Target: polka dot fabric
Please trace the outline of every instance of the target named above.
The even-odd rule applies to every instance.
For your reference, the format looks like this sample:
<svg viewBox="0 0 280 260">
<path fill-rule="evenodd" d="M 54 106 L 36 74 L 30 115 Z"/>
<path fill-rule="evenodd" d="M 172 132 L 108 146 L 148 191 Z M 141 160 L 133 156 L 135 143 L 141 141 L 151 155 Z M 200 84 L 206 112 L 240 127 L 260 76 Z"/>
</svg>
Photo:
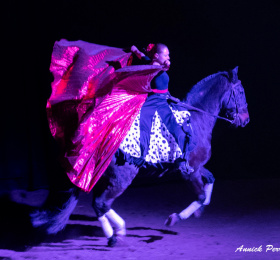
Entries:
<svg viewBox="0 0 280 260">
<path fill-rule="evenodd" d="M 171 133 L 168 130 L 162 121 L 160 117 L 156 110 L 152 120 L 152 125 L 150 139 L 149 149 L 145 159 L 146 162 L 154 163 L 165 162 L 172 163 L 183 154 Z M 121 144 L 120 149 L 125 153 L 137 158 L 140 158 L 141 154 L 140 145 L 140 112 L 135 119 L 128 133 Z M 185 120 L 190 117 L 190 113 L 187 111 L 182 111 L 174 110 L 171 106 L 170 108 L 176 119 L 176 122 L 181 126 Z"/>
<path fill-rule="evenodd" d="M 134 157 L 140 158 L 139 157 L 141 156 L 140 143 L 140 112 L 136 117 L 128 133 L 122 142 L 119 148 L 125 153 L 126 153 Z"/>
<path fill-rule="evenodd" d="M 170 106 L 169 106 L 172 112 L 175 117 L 176 121 L 179 125 L 182 125 L 186 119 L 187 120 L 190 116 L 190 112 L 188 111 L 179 111 L 174 109 Z"/>
</svg>

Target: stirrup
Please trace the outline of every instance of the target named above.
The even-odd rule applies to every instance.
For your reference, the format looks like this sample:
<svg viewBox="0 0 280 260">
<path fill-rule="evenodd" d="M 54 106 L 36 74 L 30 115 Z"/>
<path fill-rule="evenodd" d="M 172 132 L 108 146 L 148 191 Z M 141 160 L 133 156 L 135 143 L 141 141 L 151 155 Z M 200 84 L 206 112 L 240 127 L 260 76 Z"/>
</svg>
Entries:
<svg viewBox="0 0 280 260">
<path fill-rule="evenodd" d="M 191 173 L 194 172 L 194 168 L 189 165 L 189 161 L 186 161 L 186 168 L 189 175 Z"/>
<path fill-rule="evenodd" d="M 194 171 L 193 167 L 190 166 L 188 161 L 183 161 L 179 163 L 178 169 L 180 170 L 182 174 L 187 174 L 187 175 L 193 172 L 194 172 Z"/>
</svg>

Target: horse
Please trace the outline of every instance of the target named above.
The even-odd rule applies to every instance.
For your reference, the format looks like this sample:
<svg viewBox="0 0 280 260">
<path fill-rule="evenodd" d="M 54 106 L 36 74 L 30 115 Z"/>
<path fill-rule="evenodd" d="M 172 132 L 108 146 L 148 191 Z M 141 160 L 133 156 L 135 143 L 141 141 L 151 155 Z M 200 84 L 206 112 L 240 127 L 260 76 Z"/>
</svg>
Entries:
<svg viewBox="0 0 280 260">
<path fill-rule="evenodd" d="M 205 78 L 192 87 L 186 98 L 179 102 L 181 105 L 186 107 L 191 113 L 191 126 L 192 126 L 196 145 L 189 155 L 189 164 L 193 167 L 193 171 L 188 174 L 182 174 L 183 179 L 190 182 L 194 189 L 197 199 L 179 214 L 175 213 L 171 214 L 166 220 L 165 225 L 171 226 L 182 219 L 186 219 L 194 213 L 197 215 L 201 214 L 203 208 L 210 203 L 213 186 L 215 180 L 212 173 L 204 167 L 211 157 L 211 137 L 214 126 L 218 118 L 226 120 L 236 127 L 244 127 L 250 121 L 244 89 L 238 77 L 238 66 L 233 70 L 215 73 Z M 112 204 L 128 187 L 139 172 L 139 167 L 132 163 L 126 162 L 122 165 L 117 164 L 117 157 L 115 154 L 109 166 L 93 188 L 93 200 L 92 205 L 103 230 L 104 234 L 108 239 L 108 246 L 113 247 L 117 241 L 126 235 L 125 221 L 112 209 Z M 68 196 L 64 196 L 64 202 L 60 209 L 57 210 L 57 214 L 53 212 L 45 215 L 39 211 L 33 212 L 32 217 L 33 226 L 38 227 L 45 225 L 49 233 L 56 233 L 64 228 L 70 215 L 74 209 L 78 199 L 77 187 L 69 191 Z M 166 170 L 172 169 L 172 165 L 169 165 Z"/>
</svg>

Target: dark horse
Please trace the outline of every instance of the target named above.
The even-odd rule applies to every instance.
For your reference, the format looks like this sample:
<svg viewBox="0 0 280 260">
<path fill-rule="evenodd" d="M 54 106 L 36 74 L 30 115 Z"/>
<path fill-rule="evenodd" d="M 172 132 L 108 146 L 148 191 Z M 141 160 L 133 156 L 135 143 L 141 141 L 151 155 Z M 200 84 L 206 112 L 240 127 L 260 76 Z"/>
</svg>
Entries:
<svg viewBox="0 0 280 260">
<path fill-rule="evenodd" d="M 165 224 L 169 226 L 173 225 L 180 219 L 186 219 L 193 213 L 199 213 L 199 210 L 210 203 L 211 194 L 214 182 L 214 178 L 211 172 L 207 170 L 204 166 L 211 157 L 211 141 L 212 131 L 216 122 L 217 118 L 222 117 L 237 127 L 239 126 L 244 127 L 249 121 L 249 117 L 244 90 L 237 76 L 238 67 L 228 72 L 219 72 L 209 76 L 202 80 L 193 87 L 181 105 L 186 106 L 191 112 L 191 122 L 196 138 L 196 145 L 194 149 L 190 154 L 189 159 L 190 165 L 194 168 L 194 172 L 181 176 L 186 180 L 191 181 L 198 199 L 179 214 L 174 213 L 170 215 Z M 138 173 L 139 169 L 135 165 L 127 163 L 121 166 L 116 164 L 116 158 L 115 156 L 106 171 L 93 189 L 93 207 L 100 222 L 105 235 L 109 240 L 108 244 L 113 246 L 116 241 L 116 236 L 121 236 L 125 235 L 125 222 L 111 207 L 114 200 L 124 192 Z M 76 192 L 72 192 L 67 202 L 57 212 L 58 214 L 52 213 L 50 218 L 47 222 L 41 213 L 35 212 L 32 216 L 34 225 L 39 226 L 43 224 L 50 223 L 47 227 L 49 233 L 56 233 L 64 227 L 77 202 Z M 115 226 L 115 235 L 114 233 L 111 224 Z"/>
</svg>

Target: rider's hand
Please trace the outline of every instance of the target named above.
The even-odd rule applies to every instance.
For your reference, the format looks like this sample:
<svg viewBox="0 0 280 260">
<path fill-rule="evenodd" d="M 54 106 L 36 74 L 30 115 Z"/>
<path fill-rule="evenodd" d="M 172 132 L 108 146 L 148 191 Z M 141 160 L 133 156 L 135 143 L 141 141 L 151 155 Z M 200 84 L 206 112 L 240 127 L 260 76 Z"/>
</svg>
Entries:
<svg viewBox="0 0 280 260">
<path fill-rule="evenodd" d="M 170 68 L 171 62 L 168 60 L 167 60 L 163 63 L 164 69 L 168 70 Z"/>
<path fill-rule="evenodd" d="M 145 56 L 142 52 L 141 53 L 135 45 L 134 45 L 132 46 L 131 47 L 131 52 L 133 53 L 140 59 L 144 56 Z"/>
</svg>

